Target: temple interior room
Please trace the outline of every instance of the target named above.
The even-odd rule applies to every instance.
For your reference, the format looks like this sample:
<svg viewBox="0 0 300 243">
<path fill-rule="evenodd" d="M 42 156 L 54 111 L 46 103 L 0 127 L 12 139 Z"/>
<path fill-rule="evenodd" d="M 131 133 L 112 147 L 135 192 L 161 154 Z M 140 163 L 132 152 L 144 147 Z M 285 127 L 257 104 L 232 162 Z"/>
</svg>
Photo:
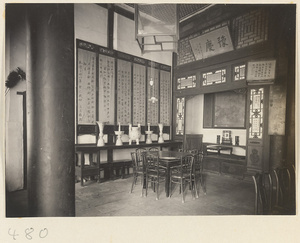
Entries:
<svg viewBox="0 0 300 243">
<path fill-rule="evenodd" d="M 6 3 L 5 8 L 5 45 L 3 91 L 2 96 L 5 101 L 4 155 L 3 165 L 5 177 L 4 190 L 5 218 L 54 217 L 76 217 L 191 216 L 233 216 L 282 215 L 291 217 L 296 215 L 296 130 L 295 126 L 296 72 L 296 4 L 255 4 L 113 3 Z"/>
</svg>

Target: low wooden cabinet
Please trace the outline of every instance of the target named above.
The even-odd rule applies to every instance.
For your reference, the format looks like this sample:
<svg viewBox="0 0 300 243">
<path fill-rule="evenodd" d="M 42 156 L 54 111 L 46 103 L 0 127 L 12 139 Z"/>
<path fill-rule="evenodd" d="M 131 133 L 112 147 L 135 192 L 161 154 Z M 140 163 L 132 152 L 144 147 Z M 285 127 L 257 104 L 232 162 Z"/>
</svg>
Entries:
<svg viewBox="0 0 300 243">
<path fill-rule="evenodd" d="M 241 178 L 244 178 L 244 174 L 245 174 L 247 170 L 246 157 L 244 156 L 236 155 L 232 153 L 234 147 L 245 149 L 247 147 L 243 146 L 229 145 L 217 144 L 207 143 L 203 143 L 203 151 L 204 155 L 203 160 L 203 166 L 205 170 L 222 174 L 226 174 Z M 227 154 L 222 153 L 222 151 L 228 151 Z"/>
</svg>

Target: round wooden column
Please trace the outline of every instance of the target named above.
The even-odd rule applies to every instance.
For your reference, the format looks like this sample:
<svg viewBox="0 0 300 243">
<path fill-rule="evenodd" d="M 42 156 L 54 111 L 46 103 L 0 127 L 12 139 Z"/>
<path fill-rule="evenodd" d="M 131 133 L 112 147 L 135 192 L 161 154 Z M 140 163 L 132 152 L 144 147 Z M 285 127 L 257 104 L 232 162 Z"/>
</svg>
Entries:
<svg viewBox="0 0 300 243">
<path fill-rule="evenodd" d="M 27 6 L 27 25 L 28 29 L 27 42 L 28 46 L 27 54 L 28 112 L 28 182 L 29 214 L 34 217 L 47 216 L 75 216 L 75 209 L 74 136 L 74 125 L 75 119 L 74 110 L 74 4 L 35 4 Z"/>
</svg>

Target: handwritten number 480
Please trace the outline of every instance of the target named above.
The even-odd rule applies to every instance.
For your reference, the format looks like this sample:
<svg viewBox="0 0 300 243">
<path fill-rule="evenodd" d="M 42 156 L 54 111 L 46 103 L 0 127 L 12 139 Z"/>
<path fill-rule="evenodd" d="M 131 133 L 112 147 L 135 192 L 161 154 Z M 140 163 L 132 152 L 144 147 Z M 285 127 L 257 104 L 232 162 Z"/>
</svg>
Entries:
<svg viewBox="0 0 300 243">
<path fill-rule="evenodd" d="M 33 238 L 33 236 L 34 228 L 26 228 L 25 231 L 25 238 L 29 239 L 27 240 L 32 240 Z M 39 230 L 39 238 L 43 238 L 47 237 L 48 233 L 48 229 L 46 228 Z M 16 233 L 16 230 L 11 230 L 11 228 L 8 230 L 8 234 L 13 237 L 13 240 L 17 240 L 17 238 L 15 238 L 19 236 L 20 235 Z"/>
</svg>

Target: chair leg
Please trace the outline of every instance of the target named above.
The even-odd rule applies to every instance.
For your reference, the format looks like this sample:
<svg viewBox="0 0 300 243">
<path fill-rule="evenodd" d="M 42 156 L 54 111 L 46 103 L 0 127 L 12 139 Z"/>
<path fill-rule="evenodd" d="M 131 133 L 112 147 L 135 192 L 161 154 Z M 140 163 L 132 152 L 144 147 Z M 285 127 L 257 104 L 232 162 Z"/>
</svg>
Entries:
<svg viewBox="0 0 300 243">
<path fill-rule="evenodd" d="M 136 181 L 136 176 L 137 175 L 133 174 L 133 179 L 130 193 L 132 193 L 134 185 L 135 185 Z"/>
<path fill-rule="evenodd" d="M 85 186 L 84 185 L 84 179 L 85 178 L 81 177 L 81 187 Z"/>
<path fill-rule="evenodd" d="M 169 187 L 169 198 L 171 198 L 172 192 L 172 181 L 170 178 Z"/>
<path fill-rule="evenodd" d="M 255 197 L 254 212 L 256 216 L 258 213 L 258 187 L 255 176 L 252 176 L 254 184 L 255 192 Z"/>
<path fill-rule="evenodd" d="M 196 175 L 195 175 L 192 182 L 194 182 L 193 186 L 195 193 L 195 197 L 198 198 L 199 198 L 197 184 Z"/>
<path fill-rule="evenodd" d="M 143 197 L 144 187 L 144 182 L 145 184 L 144 179 L 144 178 L 142 175 L 141 179 L 141 183 L 142 187 L 141 185 L 142 190 L 141 193 L 141 197 Z"/>
<path fill-rule="evenodd" d="M 146 182 L 145 191 L 145 195 L 147 198 L 148 185 L 148 176 L 146 176 Z"/>
<path fill-rule="evenodd" d="M 156 196 L 156 200 L 159 200 L 159 180 L 157 181 L 156 194 L 157 192 Z M 155 185 L 155 184 L 154 183 L 154 185 Z"/>
<path fill-rule="evenodd" d="M 204 195 L 208 194 L 207 193 L 206 190 L 206 186 L 205 186 L 203 174 L 201 174 L 201 185 Z"/>
<path fill-rule="evenodd" d="M 182 203 L 185 203 L 184 196 L 184 184 L 183 179 L 181 179 L 180 188 L 181 186 L 182 194 Z"/>
</svg>

